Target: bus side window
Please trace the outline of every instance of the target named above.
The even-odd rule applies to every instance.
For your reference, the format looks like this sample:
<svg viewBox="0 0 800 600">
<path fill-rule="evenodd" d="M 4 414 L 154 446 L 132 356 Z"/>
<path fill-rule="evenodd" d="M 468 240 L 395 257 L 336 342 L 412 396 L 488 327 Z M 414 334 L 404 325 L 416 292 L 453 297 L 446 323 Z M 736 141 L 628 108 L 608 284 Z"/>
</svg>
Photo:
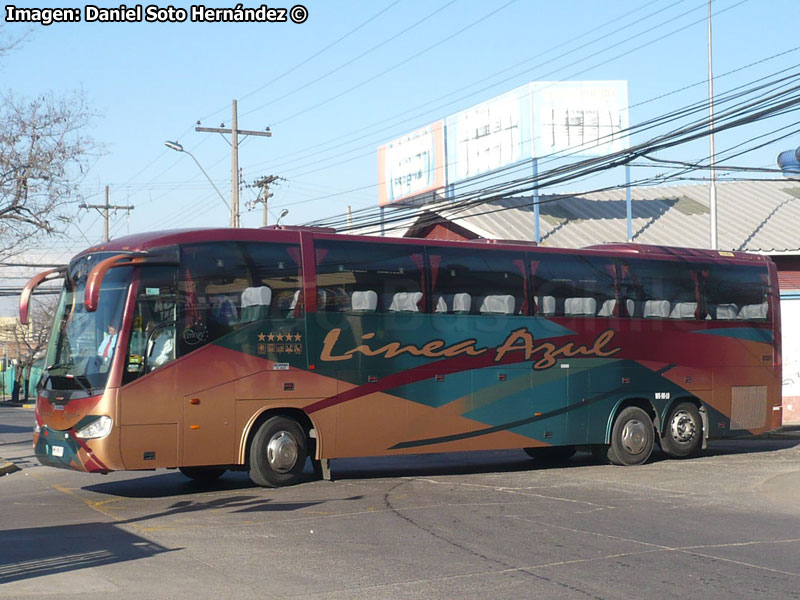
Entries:
<svg viewBox="0 0 800 600">
<path fill-rule="evenodd" d="M 175 336 L 175 324 L 177 304 L 176 285 L 176 273 L 174 267 L 141 267 L 131 332 L 129 341 L 123 380 L 123 384 L 132 381 L 140 376 L 174 360 L 176 343 Z"/>
<path fill-rule="evenodd" d="M 359 242 L 331 242 L 320 240 L 315 243 L 317 270 L 318 312 L 369 312 L 388 313 L 425 311 L 425 285 L 424 254 L 421 248 L 404 244 L 386 244 L 376 245 Z"/>
<path fill-rule="evenodd" d="M 626 259 L 622 269 L 623 275 L 620 287 L 626 298 L 632 300 L 636 308 L 636 316 L 648 319 L 705 319 L 706 310 L 701 293 L 703 275 L 700 266 L 682 261 L 660 261 L 644 259 Z"/>
<path fill-rule="evenodd" d="M 559 316 L 584 318 L 598 316 L 604 317 L 625 316 L 627 311 L 620 312 L 617 307 L 618 298 L 614 283 L 615 266 L 613 260 L 594 256 L 570 255 L 532 254 L 530 264 L 533 283 L 533 293 L 535 304 L 534 314 L 542 316 Z"/>
<path fill-rule="evenodd" d="M 495 315 L 528 315 L 529 301 L 526 279 L 524 254 L 484 249 L 467 252 L 446 247 L 438 248 L 428 248 L 428 261 L 430 266 L 432 286 L 432 310 L 437 313 Z"/>
<path fill-rule="evenodd" d="M 303 315 L 300 250 L 298 244 L 214 242 L 183 247 L 179 286 L 178 345 L 180 355 L 187 354 L 209 342 L 219 339 L 251 323 L 266 319 L 296 318 Z"/>
<path fill-rule="evenodd" d="M 764 321 L 768 318 L 767 289 L 768 272 L 765 267 L 712 264 L 703 266 L 705 274 L 705 298 L 709 311 L 709 318 L 717 320 L 731 320 Z"/>
</svg>

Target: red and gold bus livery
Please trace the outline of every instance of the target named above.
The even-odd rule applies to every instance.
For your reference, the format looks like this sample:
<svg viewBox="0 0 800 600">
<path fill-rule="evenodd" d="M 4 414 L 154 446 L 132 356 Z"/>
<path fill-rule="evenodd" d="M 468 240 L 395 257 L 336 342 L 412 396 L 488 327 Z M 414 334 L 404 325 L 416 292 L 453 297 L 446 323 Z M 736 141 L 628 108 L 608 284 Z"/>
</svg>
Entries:
<svg viewBox="0 0 800 600">
<path fill-rule="evenodd" d="M 308 456 L 328 475 L 332 458 L 467 450 L 523 448 L 536 459 L 563 459 L 582 446 L 614 464 L 642 464 L 657 443 L 669 457 L 692 456 L 710 439 L 768 431 L 780 426 L 780 319 L 775 267 L 768 258 L 746 254 L 620 244 L 576 250 L 550 249 L 524 244 L 438 241 L 347 236 L 320 229 L 192 230 L 129 236 L 76 255 L 67 269 L 37 401 L 35 449 L 43 464 L 94 472 L 178 467 L 192 478 L 214 478 L 228 469 L 247 469 L 256 484 L 274 486 L 297 482 Z M 31 280 L 21 299 L 21 319 L 26 320 L 29 294 L 37 284 L 60 273 L 48 272 Z"/>
</svg>

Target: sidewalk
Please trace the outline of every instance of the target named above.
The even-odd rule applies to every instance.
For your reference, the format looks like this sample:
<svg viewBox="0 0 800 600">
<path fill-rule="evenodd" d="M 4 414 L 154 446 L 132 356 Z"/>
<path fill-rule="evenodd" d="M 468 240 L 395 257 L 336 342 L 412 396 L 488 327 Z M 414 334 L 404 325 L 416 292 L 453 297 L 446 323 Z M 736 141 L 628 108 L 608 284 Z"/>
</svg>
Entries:
<svg viewBox="0 0 800 600">
<path fill-rule="evenodd" d="M 10 397 L 5 397 L 9 399 L 4 399 L 0 398 L 0 407 L 16 407 L 31 408 L 35 408 L 35 399 L 29 398 L 27 403 L 23 401 L 13 402 L 10 399 Z"/>
<path fill-rule="evenodd" d="M 29 399 L 29 403 L 19 402 L 12 402 L 9 395 L 4 397 L 0 397 L 0 407 L 18 407 L 28 409 L 32 409 L 36 406 L 32 403 L 32 399 Z M 22 470 L 18 466 L 0 456 L 0 477 Z"/>
</svg>

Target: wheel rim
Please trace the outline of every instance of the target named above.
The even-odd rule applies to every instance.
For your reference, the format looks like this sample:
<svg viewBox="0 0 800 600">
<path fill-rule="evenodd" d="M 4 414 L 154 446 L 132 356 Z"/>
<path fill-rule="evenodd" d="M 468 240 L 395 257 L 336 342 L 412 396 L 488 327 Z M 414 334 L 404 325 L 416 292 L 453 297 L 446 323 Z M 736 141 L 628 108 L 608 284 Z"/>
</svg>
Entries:
<svg viewBox="0 0 800 600">
<path fill-rule="evenodd" d="M 670 431 L 673 439 L 679 443 L 687 443 L 693 440 L 696 433 L 696 424 L 688 411 L 682 410 L 674 414 L 670 424 Z"/>
<path fill-rule="evenodd" d="M 298 443 L 292 434 L 286 431 L 280 431 L 273 435 L 267 446 L 267 456 L 269 464 L 272 470 L 279 473 L 288 473 L 295 465 L 298 458 Z"/>
<path fill-rule="evenodd" d="M 637 419 L 632 419 L 625 423 L 621 433 L 621 444 L 626 451 L 633 455 L 637 455 L 643 452 L 647 445 L 647 430 L 645 424 Z"/>
</svg>

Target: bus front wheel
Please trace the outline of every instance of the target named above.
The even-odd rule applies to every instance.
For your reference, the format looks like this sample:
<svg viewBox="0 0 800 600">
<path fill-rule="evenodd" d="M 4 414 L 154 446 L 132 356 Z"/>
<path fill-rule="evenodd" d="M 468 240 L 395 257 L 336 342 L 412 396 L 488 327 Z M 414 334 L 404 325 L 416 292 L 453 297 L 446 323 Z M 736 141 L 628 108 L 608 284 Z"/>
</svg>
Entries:
<svg viewBox="0 0 800 600">
<path fill-rule="evenodd" d="M 675 458 L 683 458 L 688 457 L 696 453 L 700 446 L 702 438 L 703 427 L 700 414 L 696 406 L 689 402 L 683 402 L 676 405 L 670 412 L 661 441 L 662 450 L 669 456 Z"/>
<path fill-rule="evenodd" d="M 607 448 L 607 460 L 613 464 L 620 465 L 639 465 L 645 463 L 651 455 L 654 446 L 655 438 L 653 423 L 649 415 L 642 408 L 630 406 L 621 411 L 617 417 L 612 428 L 610 444 Z"/>
<path fill-rule="evenodd" d="M 276 416 L 268 419 L 258 429 L 251 442 L 249 475 L 252 481 L 258 485 L 266 487 L 278 487 L 296 484 L 300 480 L 307 456 L 307 437 L 302 427 L 294 419 L 284 416 Z"/>
</svg>

